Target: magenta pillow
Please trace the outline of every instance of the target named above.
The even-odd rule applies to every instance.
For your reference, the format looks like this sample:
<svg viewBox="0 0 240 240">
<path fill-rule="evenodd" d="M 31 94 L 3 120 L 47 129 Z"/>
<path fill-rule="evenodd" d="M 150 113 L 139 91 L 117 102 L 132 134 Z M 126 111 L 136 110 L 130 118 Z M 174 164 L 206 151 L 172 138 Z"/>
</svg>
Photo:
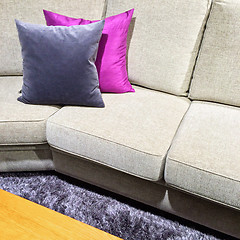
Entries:
<svg viewBox="0 0 240 240">
<path fill-rule="evenodd" d="M 104 27 L 99 45 L 97 57 L 95 64 L 96 64 L 97 69 L 99 77 L 99 84 L 101 92 L 109 92 L 118 93 L 131 92 L 135 92 L 130 83 L 128 77 L 126 67 L 126 59 L 127 39 L 128 29 L 134 10 L 135 9 L 130 10 L 125 12 L 117 15 L 106 18 Z M 47 25 L 60 26 L 84 25 L 99 21 L 99 20 L 90 21 L 80 18 L 78 19 L 65 16 L 55 13 L 49 11 L 43 10 L 45 17 Z"/>
</svg>

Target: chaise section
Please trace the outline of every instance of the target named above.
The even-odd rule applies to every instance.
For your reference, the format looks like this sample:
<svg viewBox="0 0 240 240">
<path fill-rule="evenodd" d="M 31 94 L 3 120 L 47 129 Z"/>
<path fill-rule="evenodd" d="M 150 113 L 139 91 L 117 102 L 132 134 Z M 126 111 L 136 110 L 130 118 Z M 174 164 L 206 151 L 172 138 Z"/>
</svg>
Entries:
<svg viewBox="0 0 240 240">
<path fill-rule="evenodd" d="M 194 194 L 216 201 L 240 210 L 240 174 L 240 145 L 240 109 L 238 108 L 214 103 L 200 102 L 197 101 L 192 103 L 180 126 L 167 156 L 165 172 L 165 179 L 168 184 L 188 192 Z"/>
<path fill-rule="evenodd" d="M 190 103 L 188 99 L 174 96 L 167 94 L 135 86 L 136 93 L 117 94 L 103 94 L 103 98 L 106 106 L 104 109 L 83 107 L 64 107 L 47 120 L 47 139 L 50 145 L 54 148 L 70 154 L 90 160 L 139 177 L 153 181 L 157 181 L 162 177 L 166 154 L 181 120 L 188 108 Z M 64 163 L 56 165 L 56 170 L 59 171 L 64 167 Z"/>
<path fill-rule="evenodd" d="M 46 170 L 54 168 L 51 160 L 52 156 L 46 139 L 46 119 L 57 111 L 60 107 L 52 106 L 47 106 L 23 104 L 17 100 L 22 84 L 22 77 L 18 76 L 13 77 L 0 77 L 0 171 L 35 170 Z M 36 160 L 34 163 L 30 160 Z M 36 145 L 40 145 L 37 148 Z"/>
</svg>

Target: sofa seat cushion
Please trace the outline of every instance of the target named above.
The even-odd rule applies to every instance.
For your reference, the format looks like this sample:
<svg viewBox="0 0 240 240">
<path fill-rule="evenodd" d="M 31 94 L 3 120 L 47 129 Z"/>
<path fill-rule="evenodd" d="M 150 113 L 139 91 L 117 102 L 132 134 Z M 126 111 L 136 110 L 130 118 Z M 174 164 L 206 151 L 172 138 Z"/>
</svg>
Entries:
<svg viewBox="0 0 240 240">
<path fill-rule="evenodd" d="M 187 110 L 190 103 L 188 99 L 174 96 L 156 91 L 142 88 L 135 86 L 136 93 L 114 94 L 103 94 L 105 105 L 104 109 L 68 106 L 64 107 L 58 112 L 48 119 L 47 124 L 47 139 L 49 144 L 55 148 L 108 166 L 149 180 L 156 181 L 162 177 L 165 157 L 174 135 L 183 116 Z"/>
<path fill-rule="evenodd" d="M 59 107 L 53 106 L 46 106 L 25 104 L 17 101 L 22 84 L 22 76 L 16 76 L 14 77 L 0 77 L 0 145 L 23 145 L 42 144 L 46 143 L 46 119 L 54 113 L 59 109 Z"/>
<path fill-rule="evenodd" d="M 181 124 L 174 139 L 166 160 L 165 177 L 165 181 L 169 184 L 189 192 L 221 203 L 233 207 L 240 209 L 240 144 L 240 109 L 235 107 L 213 103 L 201 102 L 196 101 L 192 103 Z"/>
</svg>

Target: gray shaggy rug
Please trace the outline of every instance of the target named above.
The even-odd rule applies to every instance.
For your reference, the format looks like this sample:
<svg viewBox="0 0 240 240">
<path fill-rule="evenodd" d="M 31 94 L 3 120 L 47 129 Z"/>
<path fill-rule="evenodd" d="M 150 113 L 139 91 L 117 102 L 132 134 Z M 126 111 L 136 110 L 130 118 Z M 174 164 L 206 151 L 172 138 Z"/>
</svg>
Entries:
<svg viewBox="0 0 240 240">
<path fill-rule="evenodd" d="M 124 239 L 144 240 L 165 239 L 171 240 L 186 239 L 196 240 L 200 239 L 205 240 L 228 239 L 230 238 L 220 234 L 190 223 L 157 210 L 135 202 L 125 198 L 74 179 L 62 175 L 54 172 L 31 172 L 29 173 L 0 173 L 0 188 L 66 215 L 105 231 Z"/>
</svg>

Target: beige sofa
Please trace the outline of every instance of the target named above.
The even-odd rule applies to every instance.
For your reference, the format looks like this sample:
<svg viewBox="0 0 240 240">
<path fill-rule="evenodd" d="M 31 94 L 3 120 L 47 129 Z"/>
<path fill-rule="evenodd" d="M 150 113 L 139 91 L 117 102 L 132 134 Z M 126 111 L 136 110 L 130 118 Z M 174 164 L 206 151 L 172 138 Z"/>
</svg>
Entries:
<svg viewBox="0 0 240 240">
<path fill-rule="evenodd" d="M 0 172 L 54 170 L 102 187 L 163 210 L 236 237 L 240 237 L 240 85 L 240 0 L 215 0 L 212 4 L 211 0 L 154 0 L 150 1 L 134 0 L 64 0 L 60 1 L 48 0 L 35 1 L 25 0 L 0 0 L 0 7 L 0 90 Z M 28 22 L 45 24 L 42 8 L 78 18 L 99 19 L 120 13 L 134 7 L 135 11 L 129 31 L 128 46 L 128 70 L 129 78 L 137 93 L 115 94 L 102 94 L 106 107 L 102 109 L 70 106 L 65 107 L 28 105 L 16 101 L 22 84 L 22 70 L 21 53 L 14 21 L 15 18 Z"/>
</svg>

